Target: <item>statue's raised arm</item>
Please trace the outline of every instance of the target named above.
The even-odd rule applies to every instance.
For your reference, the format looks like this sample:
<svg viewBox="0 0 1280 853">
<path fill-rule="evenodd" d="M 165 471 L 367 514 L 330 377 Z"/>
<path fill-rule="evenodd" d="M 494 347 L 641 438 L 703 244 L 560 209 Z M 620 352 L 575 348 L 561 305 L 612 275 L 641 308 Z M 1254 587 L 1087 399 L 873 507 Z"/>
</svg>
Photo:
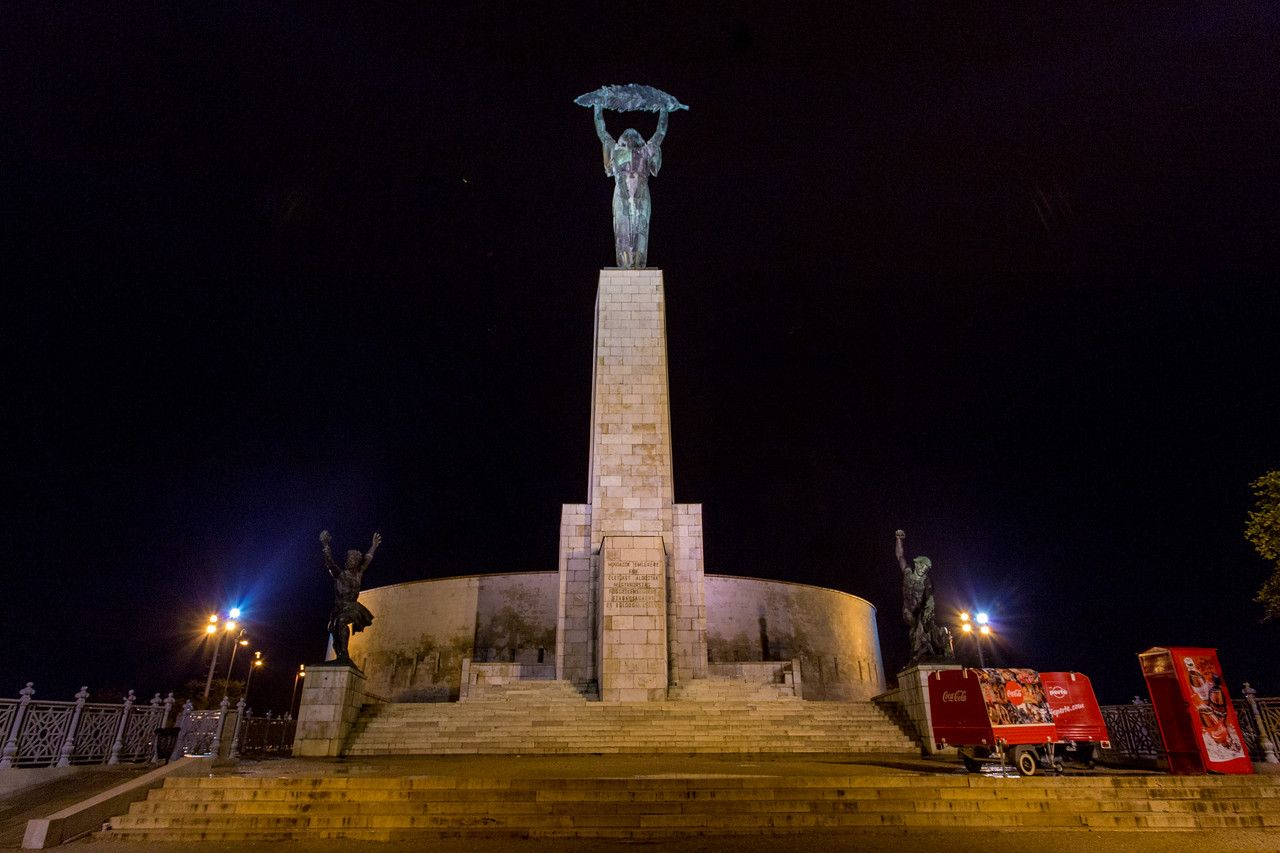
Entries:
<svg viewBox="0 0 1280 853">
<path fill-rule="evenodd" d="M 364 558 L 360 568 L 361 573 L 368 568 L 382 540 L 380 533 L 375 532 L 372 537 L 371 545 Z"/>
<path fill-rule="evenodd" d="M 322 554 L 327 569 L 331 576 L 337 578 L 341 570 L 333 558 L 331 547 L 331 536 L 327 530 L 323 530 L 319 538 L 322 545 Z"/>
<path fill-rule="evenodd" d="M 667 131 L 669 114 L 666 109 L 662 109 L 659 114 L 659 118 L 657 127 L 654 133 L 648 141 L 648 145 L 654 148 L 659 147 L 665 137 Z"/>
<path fill-rule="evenodd" d="M 594 108 L 594 121 L 598 137 L 602 145 L 603 166 L 607 176 L 612 177 L 614 173 L 612 155 L 616 142 L 609 134 L 606 127 L 601 106 L 597 105 Z"/>
</svg>

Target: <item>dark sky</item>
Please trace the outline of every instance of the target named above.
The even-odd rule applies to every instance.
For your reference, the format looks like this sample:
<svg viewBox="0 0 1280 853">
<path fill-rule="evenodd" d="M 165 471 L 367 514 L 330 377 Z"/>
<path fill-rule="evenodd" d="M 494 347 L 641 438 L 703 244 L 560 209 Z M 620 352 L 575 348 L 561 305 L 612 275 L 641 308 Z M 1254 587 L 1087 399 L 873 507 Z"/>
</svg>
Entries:
<svg viewBox="0 0 1280 853">
<path fill-rule="evenodd" d="M 933 558 L 941 613 L 985 605 L 997 623 L 1005 662 L 1090 673 L 1104 701 L 1125 701 L 1142 687 L 1134 653 L 1158 643 L 1219 646 L 1232 691 L 1244 680 L 1280 696 L 1280 625 L 1261 624 L 1252 596 L 1269 569 L 1241 537 L 1251 479 L 1280 464 L 1280 208 L 1280 15 L 1274 4 L 999 4 L 995 13 L 949 4 L 810 4 L 611 3 L 571 12 L 561 4 L 162 4 L 8 3 L 0 14 L 5 383 L 7 650 L 0 660 L 2 695 L 33 679 L 43 698 L 68 698 L 79 685 L 165 691 L 202 672 L 195 632 L 208 609 L 241 602 L 269 662 L 257 703 L 284 706 L 296 664 L 321 655 L 329 595 L 315 536 L 327 526 L 342 549 L 386 537 L 367 584 L 496 571 L 555 570 L 559 505 L 585 499 L 593 296 L 599 267 L 613 263 L 609 196 L 589 115 L 571 99 L 606 82 L 652 83 L 693 106 L 672 118 L 654 198 L 650 262 L 666 272 L 677 500 L 704 503 L 707 571 L 817 583 L 862 595 L 877 605 L 888 673 L 906 660 L 892 530 L 906 528 L 909 552 Z M 647 135 L 654 117 L 630 115 Z"/>
</svg>

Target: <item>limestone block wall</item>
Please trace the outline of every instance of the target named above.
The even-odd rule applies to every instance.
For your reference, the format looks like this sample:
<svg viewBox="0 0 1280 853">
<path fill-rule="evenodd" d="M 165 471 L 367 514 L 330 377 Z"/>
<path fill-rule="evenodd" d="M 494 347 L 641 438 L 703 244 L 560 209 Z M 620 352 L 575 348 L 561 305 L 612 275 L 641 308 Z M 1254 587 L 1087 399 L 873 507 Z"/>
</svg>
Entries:
<svg viewBox="0 0 1280 853">
<path fill-rule="evenodd" d="M 523 664 L 556 664 L 557 623 L 567 615 L 558 611 L 563 572 L 532 572 L 458 577 L 407 583 L 364 590 L 360 599 L 376 616 L 373 626 L 351 638 L 351 655 L 368 677 L 367 692 L 394 701 L 449 701 L 458 699 L 463 658 L 479 662 L 512 661 Z M 833 590 L 793 583 L 698 573 L 706 622 L 706 659 L 714 664 L 801 659 L 805 699 L 867 699 L 884 691 L 885 685 L 873 606 L 861 598 Z M 585 517 L 574 516 L 575 538 L 584 534 Z M 578 656 L 588 651 L 584 642 Z"/>
<path fill-rule="evenodd" d="M 706 677 L 707 649 L 705 632 L 706 616 L 704 585 L 702 504 L 676 504 L 673 508 L 674 547 L 669 562 L 670 570 L 667 621 L 667 627 L 671 648 L 670 666 L 673 683 L 683 684 L 695 679 Z"/>
<path fill-rule="evenodd" d="M 875 607 L 864 599 L 834 590 L 794 583 L 707 574 L 704 579 L 708 658 L 712 664 L 739 661 L 786 660 L 800 658 L 806 700 L 866 699 L 885 691 L 885 680 L 877 633 Z"/>
<path fill-rule="evenodd" d="M 449 701 L 458 699 L 463 659 L 554 664 L 559 577 L 557 572 L 530 572 L 459 577 L 404 583 L 362 591 L 360 601 L 376 615 L 372 626 L 351 638 L 349 653 L 368 678 L 368 692 L 397 701 Z"/>
<path fill-rule="evenodd" d="M 583 687 L 597 679 L 594 664 L 596 623 L 594 617 L 595 593 L 593 559 L 590 535 L 591 523 L 591 506 L 587 504 L 562 504 L 559 545 L 558 572 L 559 591 L 557 625 L 558 641 L 556 655 L 557 677 Z"/>
</svg>

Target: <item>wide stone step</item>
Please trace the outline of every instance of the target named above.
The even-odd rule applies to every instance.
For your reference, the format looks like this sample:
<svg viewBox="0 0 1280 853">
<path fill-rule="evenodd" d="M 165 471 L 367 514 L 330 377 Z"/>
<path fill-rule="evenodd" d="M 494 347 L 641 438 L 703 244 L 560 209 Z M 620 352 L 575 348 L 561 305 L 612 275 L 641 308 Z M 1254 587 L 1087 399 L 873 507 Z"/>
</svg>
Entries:
<svg viewBox="0 0 1280 853">
<path fill-rule="evenodd" d="M 906 753 L 915 751 L 916 743 L 889 716 L 869 702 L 809 702 L 794 697 L 763 699 L 732 697 L 645 703 L 606 703 L 584 699 L 562 682 L 495 686 L 500 698 L 472 697 L 465 703 L 386 704 L 367 707 L 353 729 L 344 754 L 353 756 L 523 753 L 528 754 L 618 753 L 746 753 L 787 752 Z M 771 689 L 775 686 L 701 682 L 697 689 L 714 692 Z M 539 694 L 561 693 L 552 699 Z"/>
<path fill-rule="evenodd" d="M 715 776 L 616 778 L 486 778 L 411 776 L 330 776 L 322 775 L 278 778 L 223 776 L 170 778 L 98 837 L 142 842 L 179 841 L 295 840 L 333 838 L 388 840 L 459 835 L 478 838 L 510 836 L 627 838 L 653 840 L 695 835 L 891 829 L 990 828 L 1010 830 L 1280 829 L 1280 780 L 1254 777 L 1108 777 L 1004 778 L 926 775 L 825 777 Z"/>
</svg>

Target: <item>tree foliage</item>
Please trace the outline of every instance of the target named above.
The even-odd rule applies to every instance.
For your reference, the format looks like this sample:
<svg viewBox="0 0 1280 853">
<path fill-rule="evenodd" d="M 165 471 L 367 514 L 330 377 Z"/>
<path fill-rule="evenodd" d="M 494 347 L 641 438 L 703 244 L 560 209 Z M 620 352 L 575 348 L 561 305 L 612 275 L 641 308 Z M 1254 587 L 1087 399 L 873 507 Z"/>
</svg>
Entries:
<svg viewBox="0 0 1280 853">
<path fill-rule="evenodd" d="M 1263 558 L 1274 563 L 1274 571 L 1259 590 L 1255 598 L 1264 608 L 1263 621 L 1280 617 L 1280 470 L 1271 470 L 1251 484 L 1257 501 L 1254 510 L 1249 512 L 1244 535 Z"/>
</svg>

